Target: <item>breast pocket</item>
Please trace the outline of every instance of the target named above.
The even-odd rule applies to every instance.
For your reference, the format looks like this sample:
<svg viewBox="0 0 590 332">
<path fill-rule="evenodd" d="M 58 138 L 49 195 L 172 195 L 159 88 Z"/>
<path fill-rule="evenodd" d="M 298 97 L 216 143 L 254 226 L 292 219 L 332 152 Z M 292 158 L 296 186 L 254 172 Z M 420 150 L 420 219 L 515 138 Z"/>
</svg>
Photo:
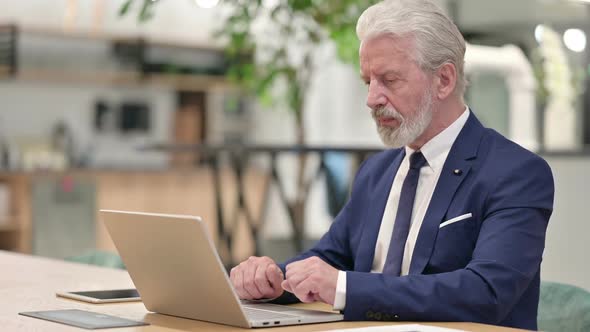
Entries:
<svg viewBox="0 0 590 332">
<path fill-rule="evenodd" d="M 477 238 L 477 223 L 472 213 L 459 213 L 445 216 L 439 226 L 438 234 L 436 238 L 433 252 L 428 265 L 428 273 L 437 273 L 448 272 L 463 268 L 468 264 L 471 259 Z"/>
<path fill-rule="evenodd" d="M 455 217 L 443 222 L 439 225 L 439 229 L 441 229 L 448 226 L 458 222 L 465 221 L 472 218 L 472 213 L 469 213 L 465 214 Z"/>
</svg>

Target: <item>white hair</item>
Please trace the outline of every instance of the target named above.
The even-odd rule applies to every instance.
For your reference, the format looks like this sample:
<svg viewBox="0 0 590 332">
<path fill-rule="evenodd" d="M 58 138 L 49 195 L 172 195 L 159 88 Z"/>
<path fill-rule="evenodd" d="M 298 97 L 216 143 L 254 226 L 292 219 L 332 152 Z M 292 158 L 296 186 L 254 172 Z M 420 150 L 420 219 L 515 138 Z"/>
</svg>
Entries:
<svg viewBox="0 0 590 332">
<path fill-rule="evenodd" d="M 464 59 L 466 47 L 464 39 L 457 27 L 445 13 L 435 4 L 430 0 L 385 0 L 374 5 L 365 10 L 358 20 L 356 28 L 357 36 L 361 41 L 381 35 L 392 35 L 400 37 L 410 36 L 414 38 L 415 48 L 415 59 L 418 65 L 425 71 L 434 72 L 446 63 L 452 63 L 457 69 L 457 81 L 454 93 L 462 97 L 465 91 L 466 83 L 464 72 Z"/>
</svg>

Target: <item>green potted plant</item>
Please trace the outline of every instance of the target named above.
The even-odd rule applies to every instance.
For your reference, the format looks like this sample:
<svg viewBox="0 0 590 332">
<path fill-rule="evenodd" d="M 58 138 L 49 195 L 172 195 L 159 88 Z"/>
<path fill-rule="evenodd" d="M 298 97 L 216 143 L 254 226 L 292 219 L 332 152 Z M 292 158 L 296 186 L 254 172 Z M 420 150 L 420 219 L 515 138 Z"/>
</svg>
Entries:
<svg viewBox="0 0 590 332">
<path fill-rule="evenodd" d="M 255 0 L 222 0 L 222 4 L 229 8 L 229 14 L 215 35 L 224 41 L 227 56 L 230 61 L 229 78 L 251 93 L 255 94 L 263 105 L 285 105 L 293 114 L 297 145 L 304 145 L 306 141 L 306 130 L 304 120 L 305 104 L 313 73 L 317 70 L 314 55 L 319 46 L 327 42 L 335 42 L 339 58 L 348 63 L 358 66 L 358 50 L 359 44 L 355 32 L 356 22 L 360 14 L 377 0 L 321 0 L 283 0 L 273 1 L 272 7 L 267 4 L 271 1 Z M 305 170 L 308 159 L 305 154 L 299 154 L 295 198 L 287 203 L 288 212 L 294 223 L 296 242 L 301 248 L 305 205 L 313 180 L 305 177 Z M 121 8 L 121 15 L 127 14 L 135 1 L 141 2 L 138 18 L 140 22 L 147 21 L 153 16 L 159 1 L 145 0 L 127 0 Z M 254 25 L 262 19 L 272 26 L 274 38 L 259 38 L 254 31 Z M 278 84 L 283 89 L 276 89 Z"/>
</svg>

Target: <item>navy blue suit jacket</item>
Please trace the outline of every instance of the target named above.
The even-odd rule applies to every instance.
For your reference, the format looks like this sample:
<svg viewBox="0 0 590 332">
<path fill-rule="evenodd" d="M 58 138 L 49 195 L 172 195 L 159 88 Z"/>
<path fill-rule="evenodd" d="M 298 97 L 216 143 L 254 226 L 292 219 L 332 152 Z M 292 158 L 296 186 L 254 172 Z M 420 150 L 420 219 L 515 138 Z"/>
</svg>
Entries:
<svg viewBox="0 0 590 332">
<path fill-rule="evenodd" d="M 484 128 L 472 113 L 452 146 L 437 184 L 418 236 L 408 276 L 399 277 L 370 272 L 377 238 L 387 200 L 394 178 L 405 153 L 404 149 L 387 150 L 368 159 L 360 168 L 355 179 L 350 199 L 336 218 L 330 229 L 312 249 L 279 266 L 283 269 L 290 262 L 313 256 L 318 256 L 339 270 L 347 271 L 346 307 L 343 311 L 346 320 L 460 321 L 477 322 L 530 329 L 536 329 L 540 281 L 540 267 L 544 246 L 546 229 L 553 207 L 554 185 L 550 167 L 543 159 L 503 137 L 493 130 Z M 442 222 L 471 212 L 472 217 L 438 229 Z M 288 303 L 298 300 L 291 293 L 285 292 L 277 302 Z"/>
</svg>

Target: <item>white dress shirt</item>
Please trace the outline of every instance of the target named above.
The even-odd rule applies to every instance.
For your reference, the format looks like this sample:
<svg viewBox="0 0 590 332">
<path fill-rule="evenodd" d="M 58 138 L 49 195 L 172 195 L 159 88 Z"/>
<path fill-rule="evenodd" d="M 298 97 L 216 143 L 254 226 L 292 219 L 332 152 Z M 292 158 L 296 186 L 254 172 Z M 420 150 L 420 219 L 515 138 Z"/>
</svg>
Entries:
<svg viewBox="0 0 590 332">
<path fill-rule="evenodd" d="M 401 276 L 408 274 L 417 237 L 433 193 L 450 150 L 457 137 L 468 119 L 470 111 L 467 107 L 462 115 L 448 127 L 422 146 L 420 150 L 429 164 L 421 168 L 417 187 L 410 228 L 405 247 L 401 270 Z M 383 216 L 376 244 L 374 257 L 371 272 L 376 273 L 381 273 L 385 264 L 396 217 L 402 186 L 409 169 L 409 156 L 415 151 L 405 146 L 405 156 L 394 178 Z M 346 304 L 346 271 L 339 271 L 334 306 L 334 310 L 343 310 Z"/>
</svg>

